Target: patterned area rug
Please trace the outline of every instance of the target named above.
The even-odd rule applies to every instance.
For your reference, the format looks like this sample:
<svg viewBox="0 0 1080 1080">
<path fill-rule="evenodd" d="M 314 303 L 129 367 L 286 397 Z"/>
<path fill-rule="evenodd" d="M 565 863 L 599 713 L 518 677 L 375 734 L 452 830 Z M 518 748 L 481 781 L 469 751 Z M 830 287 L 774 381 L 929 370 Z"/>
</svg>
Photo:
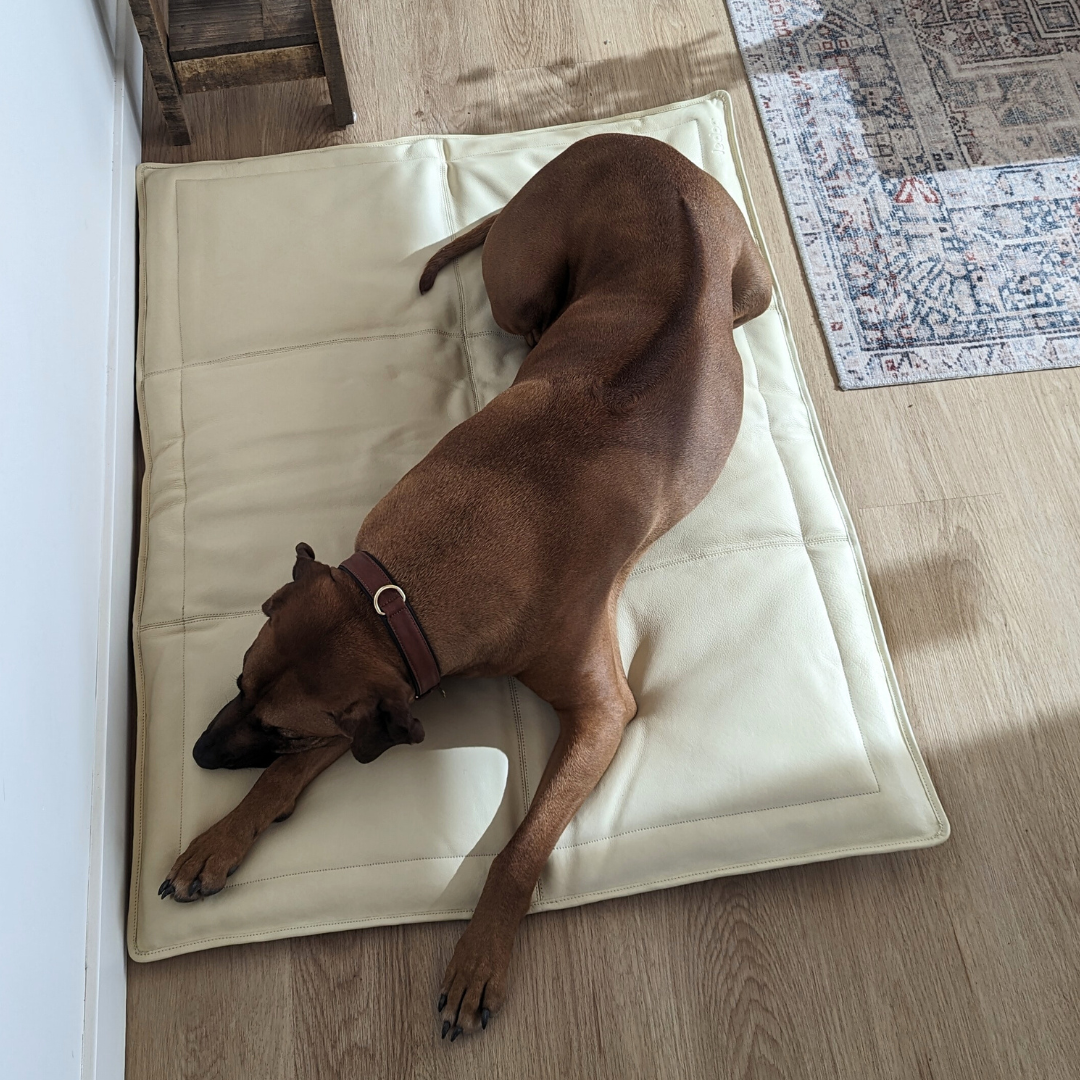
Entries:
<svg viewBox="0 0 1080 1080">
<path fill-rule="evenodd" d="M 885 0 L 844 3 L 839 0 L 727 0 L 842 387 L 851 388 L 1080 365 L 1080 0 Z"/>
</svg>

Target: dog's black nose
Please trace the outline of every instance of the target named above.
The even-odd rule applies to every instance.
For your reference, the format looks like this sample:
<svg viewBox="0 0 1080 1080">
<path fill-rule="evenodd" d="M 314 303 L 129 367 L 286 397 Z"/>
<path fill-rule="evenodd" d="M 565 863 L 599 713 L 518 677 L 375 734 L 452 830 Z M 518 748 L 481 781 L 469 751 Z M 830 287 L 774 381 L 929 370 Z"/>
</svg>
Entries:
<svg viewBox="0 0 1080 1080">
<path fill-rule="evenodd" d="M 207 736 L 209 732 L 204 732 L 196 742 L 192 752 L 194 761 L 203 769 L 213 769 L 220 768 L 223 764 L 218 753 L 212 746 Z"/>
</svg>

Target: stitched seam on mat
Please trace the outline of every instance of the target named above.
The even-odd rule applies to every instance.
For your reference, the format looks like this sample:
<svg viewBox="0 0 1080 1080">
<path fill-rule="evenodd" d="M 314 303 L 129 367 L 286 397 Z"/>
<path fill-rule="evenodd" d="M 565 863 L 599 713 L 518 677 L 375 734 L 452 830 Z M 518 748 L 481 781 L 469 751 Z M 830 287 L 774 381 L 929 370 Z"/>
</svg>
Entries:
<svg viewBox="0 0 1080 1080">
<path fill-rule="evenodd" d="M 249 350 L 184 365 L 186 370 L 246 359 L 274 356 L 290 352 L 303 351 L 339 344 L 359 343 L 401 339 L 427 335 L 435 335 L 458 341 L 462 336 L 472 339 L 483 337 L 505 337 L 517 340 L 519 336 L 510 334 L 500 329 L 462 332 L 447 331 L 439 328 L 425 328 L 420 330 L 397 333 L 343 336 L 292 345 Z M 142 377 L 144 381 L 154 377 L 180 371 L 178 365 L 144 373 Z"/>
<path fill-rule="evenodd" d="M 565 149 L 588 136 L 583 134 L 575 134 L 567 133 L 567 137 L 555 142 L 536 145 L 510 147 L 503 149 L 462 155 L 461 160 L 472 160 L 522 152 L 523 148 L 528 151 L 561 148 Z M 647 134 L 654 138 L 683 126 L 697 123 L 695 117 L 663 128 L 653 129 Z M 608 124 L 610 120 L 601 119 L 582 122 L 582 126 L 602 126 Z M 644 115 L 635 119 L 645 119 Z M 652 112 L 645 115 L 657 115 Z"/>
<path fill-rule="evenodd" d="M 224 891 L 241 888 L 250 885 L 285 879 L 317 874 L 395 865 L 452 860 L 463 860 L 472 858 L 495 859 L 499 853 L 482 853 L 470 852 L 465 854 L 454 854 L 438 856 L 426 856 L 367 862 L 336 867 L 328 867 L 288 872 L 226 884 Z"/>
<path fill-rule="evenodd" d="M 726 555 L 747 551 L 778 548 L 803 548 L 841 543 L 850 543 L 850 537 L 846 534 L 835 534 L 805 540 L 796 537 L 764 541 L 751 541 L 723 546 L 694 554 L 675 557 L 653 564 L 637 568 L 628 576 L 635 577 L 674 566 L 697 562 Z"/>
<path fill-rule="evenodd" d="M 724 872 L 753 869 L 763 870 L 775 865 L 807 865 L 806 862 L 792 863 L 790 857 L 778 857 L 770 859 L 723 865 L 719 867 L 656 879 L 631 886 L 638 891 L 670 883 L 695 881 Z M 938 828 L 929 838 L 914 837 L 882 844 L 867 844 L 842 847 L 812 852 L 814 857 L 863 853 L 881 853 L 888 849 L 909 847 L 914 840 L 927 839 L 931 842 L 941 835 L 944 829 L 944 823 L 936 818 Z M 626 895 L 627 889 L 617 887 L 573 894 L 553 900 L 550 904 L 561 904 L 572 900 L 609 895 Z"/>
<path fill-rule="evenodd" d="M 186 517 L 188 497 L 186 478 L 186 430 L 184 418 L 184 354 L 180 289 L 180 248 L 179 225 L 177 220 L 176 242 L 177 246 L 177 325 L 180 366 L 178 377 L 179 415 L 181 431 L 180 449 L 181 453 L 181 472 L 183 487 L 181 534 L 182 554 L 182 588 L 181 619 L 186 620 L 187 552 Z M 184 793 L 186 769 L 186 651 L 187 637 L 186 622 L 181 625 L 182 650 L 181 655 L 181 678 L 182 690 L 181 713 L 181 774 L 180 779 L 178 855 L 184 851 L 183 836 Z"/>
<path fill-rule="evenodd" d="M 262 614 L 261 609 L 251 609 L 231 612 L 206 614 L 154 622 L 140 625 L 140 631 L 184 625 L 197 622 L 246 617 Z"/>
<path fill-rule="evenodd" d="M 860 741 L 864 751 L 864 756 L 874 778 L 878 791 L 880 791 L 880 782 L 871 758 L 860 718 L 855 708 L 851 694 L 850 678 L 839 641 L 833 623 L 833 615 L 825 596 L 816 565 L 810 556 L 809 545 L 803 535 L 803 544 L 815 583 L 818 587 L 819 596 L 830 627 L 841 668 L 845 690 L 850 709 L 860 735 Z M 774 436 L 768 399 L 758 383 L 757 390 L 764 409 L 771 442 L 781 467 L 796 514 L 799 514 L 799 505 L 791 481 L 786 460 L 780 452 Z M 819 461 L 827 478 L 828 473 L 820 459 L 820 448 L 818 448 Z M 802 408 L 809 414 L 809 405 L 804 399 Z M 755 361 L 754 366 L 755 381 L 757 379 L 757 366 Z M 800 533 L 802 531 L 802 519 L 799 515 Z M 834 493 L 833 497 L 834 505 L 839 513 Z M 850 537 L 845 534 L 845 539 L 850 543 Z"/>
<path fill-rule="evenodd" d="M 286 936 L 297 930 L 339 926 L 347 928 L 388 919 L 417 919 L 434 914 L 443 915 L 472 915 L 473 908 L 461 908 L 457 909 L 439 909 L 371 916 L 358 919 L 348 919 L 299 924 L 282 929 L 281 936 Z M 161 953 L 172 953 L 178 948 L 187 949 L 215 942 L 236 942 L 249 938 L 265 936 L 266 931 L 261 930 L 240 934 L 219 935 L 182 943 L 178 946 L 170 946 L 149 950 L 140 949 L 132 943 L 131 950 L 139 956 L 151 956 Z"/>
<path fill-rule="evenodd" d="M 474 375 L 473 364 L 469 341 L 464 283 L 457 259 L 452 266 L 458 293 L 460 336 L 467 377 L 473 401 L 474 413 L 480 411 L 481 406 Z M 443 196 L 445 216 L 451 237 L 456 232 L 449 181 L 450 162 L 446 155 L 445 145 L 439 143 L 444 165 L 444 187 Z"/>
<path fill-rule="evenodd" d="M 508 680 L 511 696 L 516 736 L 518 745 L 519 763 L 523 789 L 523 805 L 524 809 L 523 818 L 528 814 L 530 807 L 530 792 L 524 734 L 524 727 L 516 681 L 513 677 L 509 675 Z M 538 876 L 535 889 L 539 899 L 543 903 L 543 893 L 540 879 Z"/>
<path fill-rule="evenodd" d="M 871 770 L 879 791 L 881 787 L 880 779 L 877 774 L 873 763 L 862 727 L 855 709 L 851 691 L 850 679 L 848 675 L 843 655 L 833 624 L 833 615 L 824 598 L 824 592 L 821 588 L 817 568 L 814 564 L 813 558 L 808 548 L 807 554 L 816 580 L 819 584 L 819 591 L 822 596 L 822 603 L 833 634 L 844 677 L 845 688 L 850 708 L 858 729 L 866 760 Z"/>
<path fill-rule="evenodd" d="M 741 811 L 735 811 L 636 828 L 585 841 L 563 845 L 557 845 L 552 851 L 566 851 L 605 842 L 622 837 L 674 827 L 719 820 L 732 817 L 819 804 L 826 802 L 865 797 L 882 793 L 879 788 L 854 793 L 813 799 L 792 803 L 753 808 Z"/>
<path fill-rule="evenodd" d="M 400 339 L 428 335 L 442 336 L 455 340 L 460 338 L 460 333 L 432 327 L 408 332 L 362 335 L 347 335 L 296 344 L 248 350 L 183 365 L 186 370 L 219 364 L 238 360 L 274 356 L 292 352 L 305 351 L 338 344 L 358 343 Z M 179 365 L 167 368 L 155 370 L 144 375 L 144 379 L 179 371 Z M 484 331 L 471 336 L 491 333 L 491 331 Z"/>
<path fill-rule="evenodd" d="M 530 806 L 530 791 L 528 775 L 527 759 L 525 750 L 524 729 L 519 697 L 515 680 L 511 675 L 507 679 L 510 691 L 515 729 L 518 747 L 519 767 L 522 782 L 523 816 L 528 814 Z"/>
</svg>

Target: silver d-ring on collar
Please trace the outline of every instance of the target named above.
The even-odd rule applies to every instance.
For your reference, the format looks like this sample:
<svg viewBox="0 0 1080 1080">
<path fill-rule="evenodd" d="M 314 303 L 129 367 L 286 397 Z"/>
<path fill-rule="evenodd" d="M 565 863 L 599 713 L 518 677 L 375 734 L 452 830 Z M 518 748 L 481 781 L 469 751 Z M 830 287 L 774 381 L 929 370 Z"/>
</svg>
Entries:
<svg viewBox="0 0 1080 1080">
<path fill-rule="evenodd" d="M 396 591 L 400 596 L 403 603 L 407 602 L 406 593 L 396 584 L 386 584 L 377 589 L 372 598 L 375 610 L 381 616 L 386 617 L 387 613 L 383 611 L 379 604 L 379 599 L 382 594 L 389 590 Z"/>
</svg>

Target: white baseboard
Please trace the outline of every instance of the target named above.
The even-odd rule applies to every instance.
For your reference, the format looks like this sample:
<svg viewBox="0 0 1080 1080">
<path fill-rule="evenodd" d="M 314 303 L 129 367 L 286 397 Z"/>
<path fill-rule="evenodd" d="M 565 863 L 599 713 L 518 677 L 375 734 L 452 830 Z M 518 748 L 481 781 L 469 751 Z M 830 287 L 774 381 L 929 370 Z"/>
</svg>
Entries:
<svg viewBox="0 0 1080 1080">
<path fill-rule="evenodd" d="M 142 52 L 126 0 L 99 0 L 98 9 L 114 47 L 115 73 L 109 306 L 108 373 L 106 396 L 104 491 L 99 599 L 95 755 L 91 813 L 90 860 L 87 905 L 86 968 L 81 1071 L 82 1080 L 122 1080 L 125 1068 L 126 974 L 125 935 L 129 836 L 130 616 L 133 552 L 135 440 L 134 377 L 136 299 L 136 224 L 135 169 L 141 158 Z"/>
</svg>

